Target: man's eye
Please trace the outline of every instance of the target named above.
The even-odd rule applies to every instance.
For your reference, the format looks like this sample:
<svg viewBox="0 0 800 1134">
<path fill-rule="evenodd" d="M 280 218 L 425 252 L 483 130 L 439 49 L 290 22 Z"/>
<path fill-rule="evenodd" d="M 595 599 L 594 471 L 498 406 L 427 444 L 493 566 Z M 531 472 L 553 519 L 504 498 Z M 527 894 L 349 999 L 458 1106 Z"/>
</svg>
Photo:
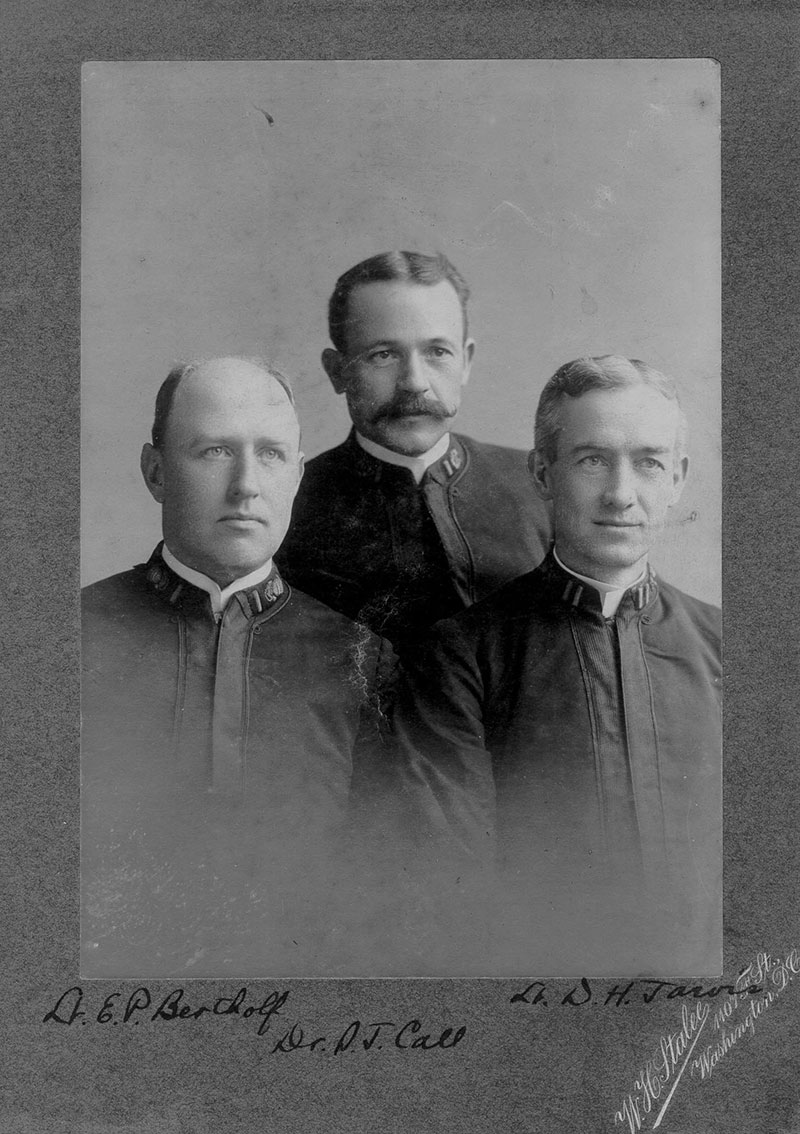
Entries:
<svg viewBox="0 0 800 1134">
<path fill-rule="evenodd" d="M 282 459 L 282 452 L 274 448 L 266 448 L 261 450 L 260 456 L 263 461 L 272 462 Z"/>
<path fill-rule="evenodd" d="M 434 357 L 439 358 L 452 357 L 453 352 L 448 348 L 441 346 L 434 346 L 430 352 Z"/>
<path fill-rule="evenodd" d="M 205 457 L 212 459 L 222 457 L 227 455 L 227 449 L 223 446 L 212 446 L 205 449 L 202 454 Z"/>
<path fill-rule="evenodd" d="M 589 455 L 581 458 L 580 464 L 586 467 L 593 468 L 600 467 L 603 463 L 603 458 L 597 455 Z"/>
<path fill-rule="evenodd" d="M 663 470 L 665 467 L 663 463 L 654 458 L 643 458 L 639 463 L 641 467 L 647 470 Z"/>
<path fill-rule="evenodd" d="M 395 358 L 395 352 L 391 350 L 386 349 L 372 352 L 369 356 L 369 361 L 378 366 L 390 364 Z"/>
</svg>

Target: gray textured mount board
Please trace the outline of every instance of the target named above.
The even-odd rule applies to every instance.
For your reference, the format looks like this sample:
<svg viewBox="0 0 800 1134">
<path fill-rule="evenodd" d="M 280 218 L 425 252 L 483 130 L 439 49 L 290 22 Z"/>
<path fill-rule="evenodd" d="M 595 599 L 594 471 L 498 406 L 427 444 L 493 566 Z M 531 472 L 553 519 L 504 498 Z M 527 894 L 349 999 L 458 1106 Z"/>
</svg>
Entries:
<svg viewBox="0 0 800 1134">
<path fill-rule="evenodd" d="M 114 12 L 89 5 L 70 13 L 28 8 L 8 15 L 6 82 L 7 273 L 2 294 L 9 325 L 4 363 L 4 548 L 7 556 L 3 668 L 3 730 L 8 763 L 4 830 L 7 889 L 2 1126 L 10 1132 L 389 1130 L 627 1130 L 638 1106 L 642 1129 L 651 1129 L 681 1067 L 646 1111 L 642 1076 L 672 1051 L 704 1050 L 713 1015 L 697 1039 L 699 1000 L 658 990 L 651 1004 L 606 982 L 546 984 L 543 1002 L 529 982 L 295 982 L 252 988 L 254 1012 L 178 1019 L 178 1010 L 237 998 L 237 984 L 191 986 L 150 1019 L 174 988 L 154 983 L 149 1012 L 133 997 L 128 1024 L 118 1023 L 137 987 L 125 984 L 106 1023 L 96 1022 L 112 985 L 85 985 L 82 1016 L 69 1025 L 41 1020 L 77 981 L 77 521 L 79 158 L 79 64 L 88 59 L 330 57 L 396 55 L 719 58 L 721 65 L 723 128 L 723 368 L 726 538 L 724 542 L 727 663 L 725 981 L 742 974 L 764 988 L 757 1017 L 746 992 L 725 1022 L 738 1038 L 705 1076 L 684 1070 L 658 1128 L 679 1131 L 794 1131 L 800 1122 L 792 1056 L 797 1040 L 796 982 L 779 988 L 796 943 L 796 858 L 790 842 L 796 799 L 797 704 L 790 566 L 797 552 L 792 435 L 796 399 L 789 308 L 793 262 L 792 128 L 797 115 L 795 15 L 777 8 L 616 6 L 466 7 L 301 10 L 288 4 L 257 13 L 207 5 L 192 13 L 147 4 Z M 329 1034 L 332 1049 L 272 1050 L 296 1022 L 303 1027 L 303 1044 Z M 286 990 L 279 1029 L 257 1036 L 261 1023 Z M 403 1047 L 424 1034 L 438 1040 L 449 1026 L 448 1048 Z M 724 992 L 705 1000 L 715 1011 L 733 1000 Z M 389 1020 L 369 1049 L 370 1025 Z"/>
</svg>

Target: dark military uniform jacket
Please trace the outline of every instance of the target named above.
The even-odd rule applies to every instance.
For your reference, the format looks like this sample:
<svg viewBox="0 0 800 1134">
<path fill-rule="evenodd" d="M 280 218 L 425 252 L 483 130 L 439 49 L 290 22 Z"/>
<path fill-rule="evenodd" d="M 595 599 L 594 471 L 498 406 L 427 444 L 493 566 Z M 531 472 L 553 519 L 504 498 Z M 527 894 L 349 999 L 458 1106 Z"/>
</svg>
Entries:
<svg viewBox="0 0 800 1134">
<path fill-rule="evenodd" d="M 428 642 L 411 658 L 395 726 L 404 756 L 397 773 L 406 776 L 407 822 L 419 822 L 420 842 L 442 846 L 445 835 L 476 861 L 495 853 L 500 900 L 496 905 L 488 970 L 545 975 L 617 975 L 656 972 L 693 976 L 718 970 L 720 934 L 720 784 L 721 776 L 719 611 L 650 576 L 626 593 L 614 618 L 603 618 L 600 594 L 560 568 L 551 554 L 539 567 L 463 613 L 436 626 Z"/>
<path fill-rule="evenodd" d="M 288 581 L 352 618 L 360 620 L 401 648 L 434 622 L 476 602 L 540 562 L 547 550 L 549 524 L 545 509 L 533 492 L 523 452 L 452 434 L 449 452 L 428 469 L 418 486 L 409 470 L 381 461 L 364 451 L 352 432 L 344 443 L 310 461 L 296 498 L 290 530 L 276 560 Z"/>
<path fill-rule="evenodd" d="M 219 622 L 214 620 L 208 595 L 172 572 L 156 550 L 150 562 L 86 588 L 83 606 L 83 970 L 86 975 L 159 976 L 323 974 L 336 969 L 345 908 L 341 860 L 353 786 L 368 761 L 382 757 L 376 689 L 387 660 L 387 647 L 366 630 L 285 584 L 275 569 L 268 579 L 231 597 Z"/>
</svg>

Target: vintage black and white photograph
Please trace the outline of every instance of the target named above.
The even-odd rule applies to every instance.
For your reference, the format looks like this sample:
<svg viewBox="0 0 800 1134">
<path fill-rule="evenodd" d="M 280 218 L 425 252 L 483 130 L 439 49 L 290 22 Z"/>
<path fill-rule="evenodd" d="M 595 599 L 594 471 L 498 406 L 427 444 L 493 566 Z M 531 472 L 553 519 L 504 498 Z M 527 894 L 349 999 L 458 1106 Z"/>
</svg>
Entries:
<svg viewBox="0 0 800 1134">
<path fill-rule="evenodd" d="M 292 977 L 717 976 L 722 970 L 720 555 L 720 117 L 718 64 L 703 59 L 87 62 L 82 69 L 82 512 L 81 975 L 90 978 Z"/>
</svg>

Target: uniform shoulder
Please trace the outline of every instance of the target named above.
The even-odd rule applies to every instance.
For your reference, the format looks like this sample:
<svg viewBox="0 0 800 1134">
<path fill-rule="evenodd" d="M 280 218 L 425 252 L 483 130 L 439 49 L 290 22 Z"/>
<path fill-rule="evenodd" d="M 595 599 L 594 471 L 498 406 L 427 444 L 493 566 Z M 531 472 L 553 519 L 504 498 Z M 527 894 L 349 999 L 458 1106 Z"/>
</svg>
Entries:
<svg viewBox="0 0 800 1134">
<path fill-rule="evenodd" d="M 305 462 L 304 481 L 307 477 L 322 478 L 334 471 L 340 471 L 343 467 L 351 465 L 350 455 L 352 447 L 350 441 L 346 440 L 340 444 L 317 455 Z"/>
<path fill-rule="evenodd" d="M 333 523 L 332 502 L 340 503 L 343 496 L 358 494 L 362 482 L 353 460 L 352 445 L 348 440 L 306 461 L 304 473 L 298 489 L 292 514 L 293 520 L 287 540 L 288 550 L 296 542 L 299 532 L 311 526 L 316 531 L 318 525 L 329 526 Z M 286 563 L 288 551 L 286 546 L 278 554 L 278 561 Z"/>
<path fill-rule="evenodd" d="M 118 607 L 120 602 L 135 595 L 145 593 L 145 564 L 139 564 L 130 570 L 107 577 L 86 586 L 81 591 L 81 599 L 84 610 L 101 610 L 106 607 Z"/>
<path fill-rule="evenodd" d="M 305 648 L 323 652 L 329 666 L 335 669 L 342 666 L 362 674 L 371 681 L 388 686 L 394 674 L 396 658 L 391 644 L 374 633 L 363 623 L 356 622 L 293 586 L 289 601 L 277 617 L 290 616 L 286 628 L 290 632 L 294 650 Z"/>
<path fill-rule="evenodd" d="M 497 467 L 526 470 L 527 464 L 528 452 L 524 450 L 476 440 L 466 435 L 457 434 L 458 439 L 475 461 Z"/>
<path fill-rule="evenodd" d="M 290 600 L 287 608 L 296 618 L 307 626 L 325 634 L 330 638 L 339 637 L 368 644 L 380 645 L 384 642 L 366 626 L 337 611 L 291 584 L 290 591 Z"/>
<path fill-rule="evenodd" d="M 436 623 L 434 629 L 435 633 L 452 631 L 473 638 L 488 634 L 492 636 L 502 635 L 504 627 L 510 624 L 529 620 L 535 605 L 534 601 L 539 589 L 538 571 L 534 570 L 515 578 L 484 598 L 453 616 Z"/>
<path fill-rule="evenodd" d="M 671 584 L 658 579 L 659 591 L 666 609 L 670 611 L 682 612 L 698 629 L 719 640 L 721 633 L 721 611 L 719 607 L 696 598 L 682 591 Z"/>
</svg>

